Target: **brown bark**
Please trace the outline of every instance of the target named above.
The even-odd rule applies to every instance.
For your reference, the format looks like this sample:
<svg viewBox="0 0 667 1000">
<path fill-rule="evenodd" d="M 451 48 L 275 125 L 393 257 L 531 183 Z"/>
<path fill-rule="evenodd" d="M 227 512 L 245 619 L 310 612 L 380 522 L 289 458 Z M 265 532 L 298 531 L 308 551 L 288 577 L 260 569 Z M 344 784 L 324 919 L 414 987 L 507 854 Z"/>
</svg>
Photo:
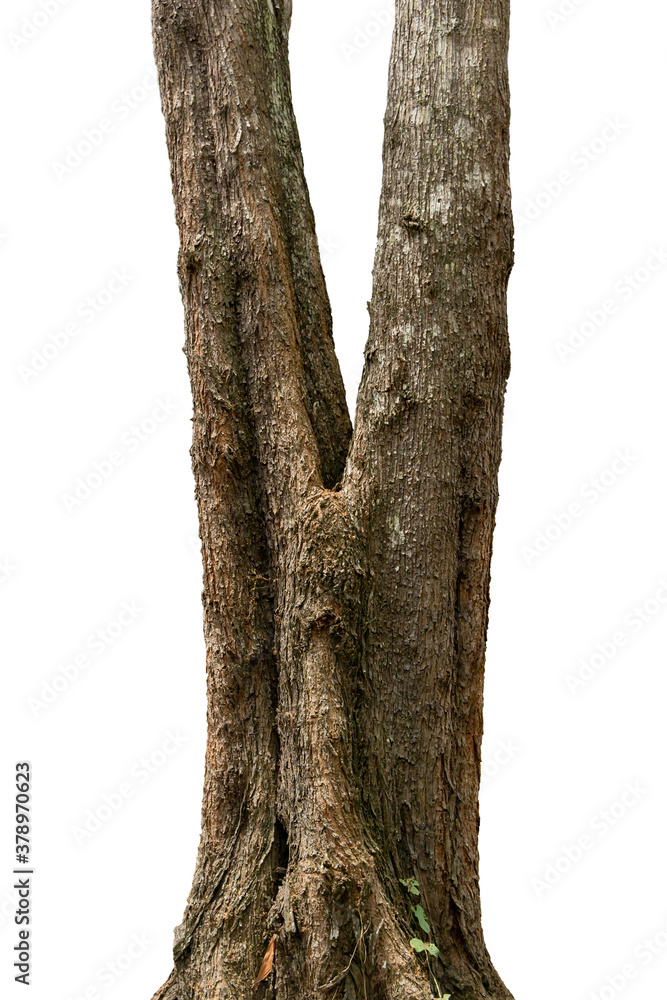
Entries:
<svg viewBox="0 0 667 1000">
<path fill-rule="evenodd" d="M 481 928 L 477 844 L 484 652 L 504 387 L 509 367 L 505 292 L 512 259 L 508 170 L 507 40 L 509 12 L 506 0 L 398 0 L 386 122 L 383 182 L 369 339 L 353 437 L 331 334 L 331 320 L 291 103 L 287 46 L 291 4 L 269 0 L 153 0 L 154 37 L 180 236 L 179 274 L 186 318 L 186 350 L 194 397 L 193 461 L 203 549 L 208 691 L 208 738 L 201 841 L 192 891 L 174 943 L 174 969 L 158 1000 L 240 1000 L 271 995 L 283 1000 L 329 997 L 427 1000 L 438 989 L 460 1000 L 510 999 L 487 955 Z M 427 966 L 408 945 L 417 932 L 400 878 L 416 877 L 439 955 Z"/>
</svg>

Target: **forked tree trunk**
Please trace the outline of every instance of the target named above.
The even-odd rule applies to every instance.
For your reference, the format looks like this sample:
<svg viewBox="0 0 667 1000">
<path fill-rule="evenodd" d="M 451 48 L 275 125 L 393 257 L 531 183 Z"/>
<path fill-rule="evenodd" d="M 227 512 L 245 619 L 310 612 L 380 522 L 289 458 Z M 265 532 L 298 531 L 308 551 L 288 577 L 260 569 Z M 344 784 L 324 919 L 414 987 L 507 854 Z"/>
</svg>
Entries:
<svg viewBox="0 0 667 1000">
<path fill-rule="evenodd" d="M 153 0 L 154 36 L 181 244 L 179 266 L 194 403 L 193 459 L 203 547 L 208 690 L 208 742 L 200 851 L 184 919 L 176 933 L 173 971 L 158 1000 L 315 1000 L 428 1000 L 439 989 L 459 1000 L 510 999 L 489 958 L 481 929 L 477 842 L 484 657 L 504 388 L 509 369 L 505 291 L 513 257 L 508 171 L 508 0 L 399 0 L 390 69 L 382 191 L 369 340 L 353 435 L 331 334 L 331 320 L 291 102 L 288 57 L 289 0 Z M 418 931 L 402 879 L 417 879 L 431 935 Z M 440 948 L 428 967 L 409 945 L 420 935 Z M 254 986 L 268 947 L 270 975 Z"/>
</svg>

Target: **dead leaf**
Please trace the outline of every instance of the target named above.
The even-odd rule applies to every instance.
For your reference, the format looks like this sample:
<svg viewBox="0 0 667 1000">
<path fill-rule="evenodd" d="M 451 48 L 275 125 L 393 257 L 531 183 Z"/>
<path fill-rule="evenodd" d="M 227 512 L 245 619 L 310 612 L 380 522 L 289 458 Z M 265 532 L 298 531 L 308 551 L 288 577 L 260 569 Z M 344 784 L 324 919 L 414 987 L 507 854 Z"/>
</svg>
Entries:
<svg viewBox="0 0 667 1000">
<path fill-rule="evenodd" d="M 270 941 L 257 976 L 252 985 L 255 987 L 269 976 L 273 970 L 276 945 L 278 935 L 274 934 Z"/>
</svg>

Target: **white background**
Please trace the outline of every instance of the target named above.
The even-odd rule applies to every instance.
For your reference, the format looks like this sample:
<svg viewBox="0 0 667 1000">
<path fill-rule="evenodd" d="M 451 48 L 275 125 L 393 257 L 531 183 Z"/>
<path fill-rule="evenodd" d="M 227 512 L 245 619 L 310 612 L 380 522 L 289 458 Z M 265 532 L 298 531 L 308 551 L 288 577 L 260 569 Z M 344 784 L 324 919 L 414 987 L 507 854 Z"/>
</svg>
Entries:
<svg viewBox="0 0 667 1000">
<path fill-rule="evenodd" d="M 159 100 L 146 75 L 152 67 L 148 0 L 70 0 L 41 26 L 37 0 L 5 0 L 0 19 L 2 123 L 0 278 L 2 282 L 0 601 L 3 657 L 0 793 L 0 979 L 3 996 L 26 995 L 12 980 L 12 779 L 16 759 L 30 759 L 34 768 L 34 1000 L 148 1000 L 170 971 L 171 932 L 181 917 L 195 862 L 204 754 L 205 693 L 196 515 L 189 462 L 190 408 L 176 272 L 177 240 Z M 642 271 L 653 250 L 667 250 L 664 48 L 667 11 L 647 0 L 579 0 L 559 22 L 547 16 L 560 0 L 514 0 L 512 18 L 512 174 L 518 233 L 509 307 L 514 367 L 509 385 L 489 638 L 481 850 L 485 928 L 491 956 L 517 1000 L 657 999 L 667 981 L 667 783 L 665 779 L 667 588 L 665 397 L 665 262 Z M 362 360 L 379 192 L 382 122 L 390 31 L 387 5 L 349 0 L 314 4 L 295 0 L 292 52 L 294 95 L 333 308 L 338 351 L 352 406 Z M 69 513 L 63 497 L 115 450 L 123 463 Z M 79 845 L 74 830 L 124 783 L 132 793 L 112 817 Z M 57 165 L 105 117 L 111 125 L 98 147 L 67 171 Z M 47 705 L 37 706 L 63 667 L 85 652 L 90 664 Z M 87 643 L 98 628 L 110 637 L 124 601 L 142 609 L 99 655 Z M 43 347 L 73 322 L 79 331 L 36 372 Z M 601 643 L 594 676 L 572 691 L 567 683 Z M 566 359 L 556 351 L 588 319 L 593 318 Z M 135 960 L 124 959 L 134 934 L 150 942 Z M 188 738 L 174 753 L 160 751 L 170 731 Z M 160 399 L 174 409 L 160 424 L 149 422 Z M 582 836 L 588 848 L 576 864 L 564 856 Z M 128 284 L 104 293 L 116 270 Z M 627 782 L 639 790 L 620 806 Z M 619 649 L 608 643 L 621 631 L 627 640 Z M 565 514 L 572 503 L 580 515 L 569 525 Z M 606 299 L 615 311 L 599 324 Z M 85 311 L 91 295 L 99 313 Z"/>
</svg>

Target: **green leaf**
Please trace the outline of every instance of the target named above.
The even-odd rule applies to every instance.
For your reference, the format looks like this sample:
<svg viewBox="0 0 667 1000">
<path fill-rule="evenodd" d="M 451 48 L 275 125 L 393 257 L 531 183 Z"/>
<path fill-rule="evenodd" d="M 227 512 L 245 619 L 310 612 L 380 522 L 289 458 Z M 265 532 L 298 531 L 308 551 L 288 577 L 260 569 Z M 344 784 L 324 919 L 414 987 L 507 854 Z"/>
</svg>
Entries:
<svg viewBox="0 0 667 1000">
<path fill-rule="evenodd" d="M 432 956 L 437 957 L 439 956 L 439 949 L 434 943 L 429 943 L 426 945 L 426 949 Z"/>
<path fill-rule="evenodd" d="M 399 883 L 406 887 L 411 894 L 416 895 L 420 895 L 419 883 L 414 877 L 410 877 L 406 879 L 399 879 Z"/>
<path fill-rule="evenodd" d="M 420 939 L 412 938 L 409 943 L 412 948 L 418 953 L 420 953 L 426 950 L 426 944 Z"/>
<path fill-rule="evenodd" d="M 420 905 L 412 908 L 413 912 L 417 918 L 420 926 L 423 931 L 428 934 L 430 933 L 430 926 L 428 923 L 423 907 Z"/>
</svg>

